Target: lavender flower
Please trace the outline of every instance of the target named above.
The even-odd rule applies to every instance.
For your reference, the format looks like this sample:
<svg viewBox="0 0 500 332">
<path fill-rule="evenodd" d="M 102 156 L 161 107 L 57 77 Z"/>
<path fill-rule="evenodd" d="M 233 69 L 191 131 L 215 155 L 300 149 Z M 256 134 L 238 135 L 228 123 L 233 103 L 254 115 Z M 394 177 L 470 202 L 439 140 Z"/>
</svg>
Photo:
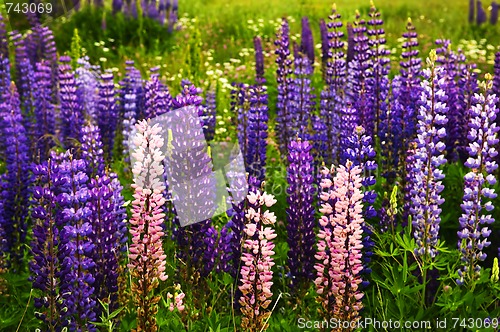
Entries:
<svg viewBox="0 0 500 332">
<path fill-rule="evenodd" d="M 429 68 L 424 70 L 424 76 L 426 80 L 422 82 L 422 89 L 421 104 L 418 117 L 417 144 L 414 167 L 414 175 L 420 186 L 413 188 L 412 197 L 413 206 L 412 211 L 412 222 L 416 241 L 418 248 L 415 253 L 420 256 L 428 256 L 432 258 L 437 254 L 436 249 L 441 218 L 440 217 L 441 210 L 440 206 L 445 200 L 439 195 L 443 189 L 441 181 L 445 176 L 440 168 L 446 161 L 443 155 L 445 145 L 443 141 L 446 135 L 447 113 L 447 97 L 444 91 L 447 84 L 444 74 L 444 69 L 435 67 L 436 53 L 432 50 L 428 60 Z"/>
<path fill-rule="evenodd" d="M 292 290 L 298 294 L 309 287 L 308 281 L 312 280 L 313 276 L 315 235 L 314 230 L 315 219 L 314 215 L 315 211 L 313 202 L 315 190 L 313 184 L 315 179 L 314 175 L 313 158 L 311 154 L 312 145 L 309 142 L 298 139 L 289 143 L 289 165 L 287 169 L 287 178 L 289 186 L 287 190 L 288 197 L 287 198 L 288 206 L 287 211 L 287 240 L 290 249 L 288 253 L 288 266 L 290 270 Z"/>
<path fill-rule="evenodd" d="M 495 122 L 498 111 L 496 107 L 497 97 L 489 93 L 492 86 L 491 75 L 486 73 L 486 81 L 483 94 L 475 94 L 473 101 L 475 105 L 471 107 L 468 133 L 469 145 L 467 149 L 470 157 L 465 164 L 471 171 L 464 176 L 464 201 L 462 205 L 463 215 L 459 218 L 460 224 L 458 248 L 462 254 L 462 265 L 458 272 L 459 276 L 458 284 L 471 282 L 479 276 L 481 268 L 478 263 L 486 259 L 486 254 L 482 251 L 490 245 L 488 238 L 492 231 L 487 227 L 494 222 L 494 218 L 489 214 L 494 208 L 491 201 L 498 196 L 491 187 L 497 183 L 494 174 L 498 166 L 494 160 L 498 154 L 495 147 L 498 143 L 497 133 L 500 129 Z"/>
</svg>

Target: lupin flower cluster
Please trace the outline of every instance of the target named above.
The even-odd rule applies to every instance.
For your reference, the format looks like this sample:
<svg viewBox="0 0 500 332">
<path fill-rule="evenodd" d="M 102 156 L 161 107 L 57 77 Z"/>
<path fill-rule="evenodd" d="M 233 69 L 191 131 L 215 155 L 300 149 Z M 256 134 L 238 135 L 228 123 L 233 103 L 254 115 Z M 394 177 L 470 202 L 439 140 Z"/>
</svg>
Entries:
<svg viewBox="0 0 500 332">
<path fill-rule="evenodd" d="M 274 250 L 275 245 L 272 240 L 277 236 L 272 227 L 276 221 L 276 216 L 264 208 L 274 206 L 276 202 L 273 195 L 257 190 L 249 193 L 247 197 L 249 205 L 245 215 L 246 219 L 246 224 L 244 229 L 245 237 L 243 244 L 243 252 L 241 258 L 242 263 L 240 274 L 241 275 L 239 289 L 242 294 L 239 300 L 240 308 L 243 315 L 241 325 L 244 330 L 254 332 L 261 331 L 267 328 L 267 319 L 271 313 L 268 309 L 271 302 L 272 293 L 271 288 L 273 284 L 272 278 L 273 274 L 272 268 L 275 264 L 273 260 Z"/>
<path fill-rule="evenodd" d="M 491 232 L 490 226 L 495 220 L 491 214 L 494 207 L 491 201 L 498 196 L 491 187 L 497 183 L 494 173 L 499 165 L 494 161 L 498 154 L 495 147 L 499 140 L 496 135 L 500 129 L 495 122 L 498 112 L 496 105 L 498 98 L 491 94 L 492 83 L 491 75 L 487 74 L 487 80 L 484 84 L 484 93 L 476 94 L 473 99 L 474 106 L 470 110 L 469 131 L 468 135 L 469 145 L 467 149 L 469 156 L 465 164 L 471 171 L 464 176 L 464 192 L 462 208 L 463 213 L 459 220 L 460 224 L 458 247 L 462 255 L 462 264 L 458 273 L 459 277 L 458 284 L 472 281 L 479 276 L 481 268 L 478 263 L 487 259 L 484 251 L 490 244 L 488 238 Z"/>
<path fill-rule="evenodd" d="M 363 269 L 362 258 L 362 237 L 363 233 L 362 226 L 364 222 L 362 214 L 363 205 L 362 203 L 363 195 L 361 191 L 361 168 L 348 160 L 345 165 L 338 166 L 333 182 L 326 177 L 321 184 L 327 191 L 321 194 L 321 199 L 325 202 L 320 210 L 322 214 L 319 222 L 321 227 L 318 233 L 318 249 L 315 257 L 317 261 L 315 265 L 316 275 L 315 283 L 319 301 L 322 307 L 322 314 L 325 319 L 336 318 L 342 321 L 352 322 L 359 319 L 359 313 L 363 306 L 361 300 L 364 294 L 359 289 L 362 279 L 360 274 Z M 328 202 L 333 201 L 334 207 Z"/>
</svg>

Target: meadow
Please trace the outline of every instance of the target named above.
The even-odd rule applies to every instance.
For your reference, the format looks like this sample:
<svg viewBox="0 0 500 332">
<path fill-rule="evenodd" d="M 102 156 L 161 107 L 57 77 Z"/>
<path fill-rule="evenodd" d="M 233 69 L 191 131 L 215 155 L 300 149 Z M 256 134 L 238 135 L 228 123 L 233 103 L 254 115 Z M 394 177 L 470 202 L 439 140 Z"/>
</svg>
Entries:
<svg viewBox="0 0 500 332">
<path fill-rule="evenodd" d="M 63 15 L 28 16 L 22 19 L 0 6 L 0 331 L 499 331 L 500 310 L 500 214 L 498 192 L 500 81 L 500 25 L 488 22 L 493 11 L 489 3 L 480 4 L 488 17 L 479 25 L 477 1 L 325 1 L 229 0 L 127 1 L 83 2 Z"/>
</svg>

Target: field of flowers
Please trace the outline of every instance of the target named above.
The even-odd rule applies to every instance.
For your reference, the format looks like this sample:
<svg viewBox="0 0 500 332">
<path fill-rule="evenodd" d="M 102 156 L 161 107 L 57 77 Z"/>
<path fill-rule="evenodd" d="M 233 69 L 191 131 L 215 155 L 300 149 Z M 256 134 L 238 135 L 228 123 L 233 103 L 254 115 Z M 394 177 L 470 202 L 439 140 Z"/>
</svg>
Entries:
<svg viewBox="0 0 500 332">
<path fill-rule="evenodd" d="M 500 200 L 498 196 L 500 107 L 500 30 L 497 4 L 478 1 L 340 0 L 334 5 L 328 0 L 158 0 L 97 0 L 86 2 L 60 2 L 47 13 L 46 1 L 25 16 L 16 5 L 0 4 L 0 331 L 251 331 L 500 331 Z"/>
</svg>

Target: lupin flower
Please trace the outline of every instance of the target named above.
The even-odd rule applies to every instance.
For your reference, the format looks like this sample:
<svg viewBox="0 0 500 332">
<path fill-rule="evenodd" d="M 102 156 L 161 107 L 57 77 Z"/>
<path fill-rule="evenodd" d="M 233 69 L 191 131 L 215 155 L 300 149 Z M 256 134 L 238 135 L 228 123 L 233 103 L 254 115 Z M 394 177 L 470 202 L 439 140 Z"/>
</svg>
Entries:
<svg viewBox="0 0 500 332">
<path fill-rule="evenodd" d="M 302 139 L 307 140 L 312 140 L 311 125 L 312 127 L 311 118 L 315 104 L 312 83 L 313 66 L 305 54 L 300 53 L 298 48 L 295 44 L 294 51 L 294 63 L 295 67 L 293 83 L 290 87 L 290 93 L 289 108 L 291 124 L 287 124 L 291 127 L 290 137 L 296 137 L 298 134 Z"/>
<path fill-rule="evenodd" d="M 344 321 L 353 322 L 359 320 L 359 312 L 362 308 L 361 300 L 364 294 L 359 289 L 362 279 L 360 274 L 363 268 L 361 260 L 363 247 L 362 240 L 362 226 L 364 222 L 362 214 L 362 201 L 363 195 L 361 191 L 361 167 L 353 165 L 352 161 L 347 161 L 346 166 L 342 165 L 337 168 L 335 177 L 333 181 L 324 181 L 323 186 L 329 190 L 321 195 L 322 200 L 326 202 L 331 199 L 335 202 L 335 206 L 325 203 L 322 209 L 323 214 L 320 220 L 320 229 L 318 235 L 318 250 L 315 256 L 317 260 L 315 267 L 317 276 L 315 283 L 319 301 L 322 307 L 322 314 L 325 319 L 335 318 Z"/>
<path fill-rule="evenodd" d="M 368 44 L 370 46 L 373 68 L 372 78 L 368 82 L 368 88 L 372 96 L 372 103 L 375 110 L 375 133 L 379 131 L 381 117 L 383 119 L 387 112 L 387 99 L 389 92 L 389 77 L 388 79 L 390 60 L 390 51 L 385 48 L 386 41 L 385 36 L 385 32 L 383 28 L 383 21 L 380 17 L 380 13 L 376 8 L 372 0 L 369 15 L 371 19 L 367 21 L 369 28 L 367 31 L 369 37 Z"/>
<path fill-rule="evenodd" d="M 104 150 L 104 155 L 106 162 L 110 163 L 112 159 L 113 147 L 114 147 L 115 133 L 118 121 L 118 115 L 117 106 L 115 100 L 115 95 L 113 79 L 113 75 L 111 72 L 107 72 L 101 75 L 101 80 L 99 83 L 99 99 L 97 109 L 97 122 L 100 132 Z"/>
<path fill-rule="evenodd" d="M 475 94 L 473 101 L 474 105 L 470 110 L 469 131 L 467 137 L 469 141 L 468 153 L 469 157 L 465 164 L 471 171 L 464 176 L 464 201 L 461 206 L 463 213 L 459 219 L 460 225 L 458 247 L 462 255 L 462 263 L 459 272 L 459 284 L 468 283 L 479 277 L 481 268 L 478 263 L 486 259 L 486 253 L 482 252 L 490 245 L 488 237 L 492 231 L 487 227 L 496 220 L 490 214 L 494 207 L 491 201 L 498 196 L 492 188 L 496 183 L 495 172 L 498 166 L 494 160 L 498 154 L 495 147 L 498 142 L 497 134 L 500 129 L 495 122 L 498 112 L 496 105 L 498 98 L 490 93 L 492 85 L 490 73 L 485 75 L 487 80 L 484 84 L 484 94 Z"/>
<path fill-rule="evenodd" d="M 84 121 L 84 114 L 83 105 L 77 92 L 77 87 L 75 77 L 70 65 L 71 61 L 71 58 L 67 56 L 60 56 L 59 75 L 59 81 L 60 89 L 59 93 L 60 103 L 61 128 L 62 140 L 68 147 L 74 146 L 74 140 L 79 140 Z"/>
<path fill-rule="evenodd" d="M 171 179 L 177 179 L 180 190 L 195 206 L 184 207 L 185 211 L 179 211 L 176 205 L 177 213 L 187 216 L 188 220 L 194 222 L 192 214 L 209 216 L 214 213 L 215 185 L 210 175 L 212 171 L 210 157 L 204 144 L 199 142 L 205 142 L 205 138 L 199 130 L 199 123 L 190 116 L 184 116 L 180 114 L 175 116 L 180 122 L 171 130 L 172 137 L 169 144 L 172 144 L 172 153 L 169 157 Z M 186 262 L 190 262 L 182 272 L 189 275 L 191 280 L 196 280 L 200 275 L 207 276 L 215 265 L 215 245 L 218 233 L 212 225 L 209 219 L 182 227 L 178 224 L 178 220 L 174 218 L 174 233 L 180 249 L 177 253 L 177 257 Z M 189 82 L 183 81 L 183 91 L 172 101 L 175 109 L 192 108 L 199 118 L 204 112 L 202 102 L 202 97 L 198 95 L 201 91 Z M 185 181 L 186 177 L 195 180 L 197 188 L 193 188 L 193 184 Z"/>
<path fill-rule="evenodd" d="M 272 241 L 276 236 L 272 226 L 276 221 L 276 216 L 271 212 L 264 209 L 270 207 L 276 203 L 274 196 L 258 190 L 249 193 L 247 197 L 249 205 L 245 215 L 247 222 L 244 229 L 245 237 L 241 259 L 242 264 L 240 274 L 241 275 L 239 289 L 242 294 L 239 299 L 240 309 L 243 315 L 242 320 L 242 328 L 247 331 L 255 332 L 264 330 L 268 327 L 267 320 L 271 313 L 268 309 L 271 302 L 272 293 L 271 288 L 273 283 L 272 280 L 273 273 L 272 268 L 274 264 L 272 256 L 276 253 L 273 251 L 275 246 Z"/>
<path fill-rule="evenodd" d="M 5 24 L 5 20 L 3 16 L 0 14 L 0 58 L 6 59 L 10 58 L 9 57 L 8 36 Z"/>
<path fill-rule="evenodd" d="M 57 212 L 59 208 L 57 194 L 57 186 L 62 184 L 62 180 L 58 175 L 58 167 L 50 160 L 33 167 L 33 174 L 36 179 L 33 189 L 32 207 L 33 229 L 33 239 L 31 245 L 31 252 L 33 258 L 29 265 L 31 275 L 30 279 L 35 290 L 41 292 L 34 295 L 35 316 L 44 322 L 44 330 L 55 331 L 57 326 L 61 326 L 61 318 L 65 316 L 61 303 L 61 294 L 59 289 L 61 281 L 59 272 L 61 262 L 58 258 L 61 225 L 56 218 Z"/>
<path fill-rule="evenodd" d="M 490 18 L 490 24 L 495 26 L 498 21 L 498 16 L 499 6 L 497 2 L 496 1 L 492 1 L 491 5 Z"/>
<path fill-rule="evenodd" d="M 313 279 L 315 234 L 314 231 L 315 219 L 314 196 L 315 190 L 313 183 L 315 183 L 313 158 L 311 154 L 312 145 L 307 141 L 302 141 L 298 139 L 289 143 L 289 165 L 287 169 L 287 179 L 289 185 L 287 189 L 288 198 L 287 196 L 288 208 L 286 209 L 287 215 L 287 240 L 290 249 L 288 253 L 288 266 L 290 270 L 292 290 L 300 294 L 305 289 L 309 287 L 309 281 Z"/>
<path fill-rule="evenodd" d="M 485 11 L 482 6 L 482 2 L 480 0 L 476 0 L 476 9 L 477 13 L 476 18 L 476 24 L 479 25 L 486 23 L 487 19 L 487 15 Z"/>
<path fill-rule="evenodd" d="M 146 119 L 155 117 L 166 113 L 170 111 L 172 106 L 172 98 L 169 92 L 167 87 L 160 82 L 158 72 L 159 68 L 157 67 L 151 69 L 151 75 L 150 80 L 146 82 L 145 87 L 145 117 Z"/>
<path fill-rule="evenodd" d="M 89 123 L 87 123 L 85 127 L 82 128 L 82 133 L 80 155 L 81 159 L 85 160 L 87 168 L 86 172 L 89 178 L 94 178 L 97 176 L 102 177 L 106 174 L 104 173 L 105 167 L 103 145 L 98 127 Z"/>
<path fill-rule="evenodd" d="M 473 23 L 474 22 L 475 14 L 475 0 L 469 0 L 468 15 L 468 21 L 469 23 Z"/>
<path fill-rule="evenodd" d="M 130 232 L 132 236 L 132 243 L 129 250 L 129 262 L 128 267 L 133 278 L 132 291 L 135 295 L 135 301 L 137 309 L 137 330 L 156 331 L 157 327 L 155 317 L 158 310 L 157 304 L 159 299 L 154 293 L 160 282 L 167 279 L 165 272 L 166 256 L 163 251 L 162 240 L 164 233 L 162 227 L 165 215 L 161 209 L 166 200 L 163 196 L 164 185 L 163 176 L 164 168 L 161 163 L 164 158 L 161 149 L 164 143 L 159 133 L 162 129 L 157 125 L 152 127 L 143 119 L 136 125 L 137 133 L 134 139 L 135 151 L 133 156 L 136 161 L 133 166 L 134 182 L 132 186 L 134 192 L 132 206 L 133 212 L 130 221 Z"/>
<path fill-rule="evenodd" d="M 492 86 L 493 92 L 493 93 L 500 97 L 500 52 L 497 52 L 495 55 L 494 68 L 493 87 Z M 500 120 L 497 116 L 497 120 L 496 121 L 498 125 L 500 121 Z M 500 101 L 497 105 L 497 109 L 498 107 L 500 110 Z"/>
<path fill-rule="evenodd" d="M 248 114 L 248 147 L 246 159 L 247 163 L 247 167 L 250 175 L 257 177 L 262 182 L 265 178 L 266 156 L 268 130 L 268 102 L 267 87 L 263 85 L 254 85 L 249 88 L 248 95 L 248 101 L 249 105 Z"/>
<path fill-rule="evenodd" d="M 366 22 L 361 17 L 360 13 L 356 11 L 356 20 L 353 27 L 354 55 L 352 61 L 348 62 L 349 71 L 348 85 L 347 93 L 352 103 L 359 113 L 360 124 L 364 127 L 368 135 L 372 136 L 374 132 L 375 115 L 369 88 L 369 83 L 372 77 L 373 67 L 371 59 L 372 55 L 368 41 Z"/>
<path fill-rule="evenodd" d="M 277 87 L 278 92 L 276 104 L 276 130 L 280 151 L 282 156 L 287 156 L 287 147 L 290 137 L 290 133 L 288 124 L 290 120 L 289 101 L 289 93 L 292 83 L 291 73 L 292 75 L 292 60 L 290 55 L 289 26 L 288 21 L 283 17 L 281 26 L 277 32 L 275 41 L 276 49 L 275 53 L 277 57 L 276 59 L 277 67 L 276 73 Z"/>
<path fill-rule="evenodd" d="M 58 223 L 61 227 L 58 259 L 61 263 L 61 268 L 58 274 L 61 280 L 60 292 L 62 299 L 62 306 L 68 308 L 62 318 L 62 325 L 67 327 L 71 330 L 83 330 L 96 331 L 95 327 L 91 322 L 96 320 L 96 304 L 93 285 L 95 280 L 91 272 L 94 266 L 91 256 L 95 247 L 91 240 L 92 226 L 90 222 L 91 212 L 90 208 L 88 184 L 89 179 L 86 173 L 86 162 L 81 159 L 74 159 L 70 151 L 57 157 L 59 170 L 57 175 L 59 176 L 57 192 L 60 209 L 57 214 Z"/>
<path fill-rule="evenodd" d="M 469 143 L 467 137 L 469 129 L 469 124 L 471 117 L 470 110 L 473 105 L 473 99 L 475 94 L 479 92 L 477 74 L 473 71 L 476 67 L 475 64 L 465 64 L 461 66 L 459 75 L 458 88 L 458 112 L 463 119 L 459 123 L 463 126 L 459 132 L 457 151 L 460 159 L 463 163 L 467 160 L 468 156 L 467 148 Z"/>
<path fill-rule="evenodd" d="M 91 65 L 88 57 L 84 57 L 77 60 L 78 67 L 74 70 L 77 75 L 76 81 L 78 88 L 78 93 L 82 102 L 83 102 L 85 114 L 97 121 L 98 92 L 99 83 L 99 77 L 101 77 L 100 67 Z"/>
<path fill-rule="evenodd" d="M 306 55 L 312 65 L 314 62 L 315 55 L 314 54 L 314 44 L 312 32 L 310 27 L 309 20 L 307 17 L 303 17 L 301 22 L 302 22 L 301 40 L 300 51 L 302 54 Z"/>
<path fill-rule="evenodd" d="M 36 136 L 37 157 L 39 157 L 41 162 L 47 159 L 49 150 L 53 145 L 51 136 L 55 135 L 54 106 L 52 102 L 51 76 L 51 68 L 46 65 L 45 62 L 36 64 L 34 98 L 34 111 L 36 122 L 37 135 Z"/>
<path fill-rule="evenodd" d="M 412 205 L 412 223 L 417 246 L 415 254 L 421 256 L 428 256 L 432 258 L 437 254 L 436 248 L 441 218 L 440 217 L 441 210 L 440 205 L 445 201 L 440 195 L 444 187 L 441 181 L 445 176 L 440 168 L 446 161 L 443 155 L 445 144 L 447 117 L 447 97 L 444 91 L 448 83 L 444 77 L 444 69 L 440 67 L 435 68 L 436 52 L 432 50 L 427 61 L 430 68 L 424 70 L 425 79 L 421 84 L 422 88 L 421 103 L 418 119 L 417 134 L 417 150 L 415 155 L 414 176 L 420 185 L 413 188 Z"/>
<path fill-rule="evenodd" d="M 18 269 L 21 265 L 24 254 L 25 242 L 28 229 L 28 209 L 29 191 L 28 189 L 30 180 L 29 169 L 29 145 L 26 131 L 23 125 L 23 120 L 19 108 L 15 90 L 12 90 L 12 97 L 14 101 L 9 104 L 12 111 L 8 114 L 4 115 L 0 122 L 2 129 L 2 133 L 5 137 L 5 162 L 6 172 L 0 179 L 0 199 L 3 203 L 3 214 L 2 219 L 3 224 L 0 226 L 7 235 L 5 239 L 4 248 L 0 248 L 0 250 L 10 253 L 10 260 L 7 265 L 13 265 L 14 269 Z"/>
</svg>

